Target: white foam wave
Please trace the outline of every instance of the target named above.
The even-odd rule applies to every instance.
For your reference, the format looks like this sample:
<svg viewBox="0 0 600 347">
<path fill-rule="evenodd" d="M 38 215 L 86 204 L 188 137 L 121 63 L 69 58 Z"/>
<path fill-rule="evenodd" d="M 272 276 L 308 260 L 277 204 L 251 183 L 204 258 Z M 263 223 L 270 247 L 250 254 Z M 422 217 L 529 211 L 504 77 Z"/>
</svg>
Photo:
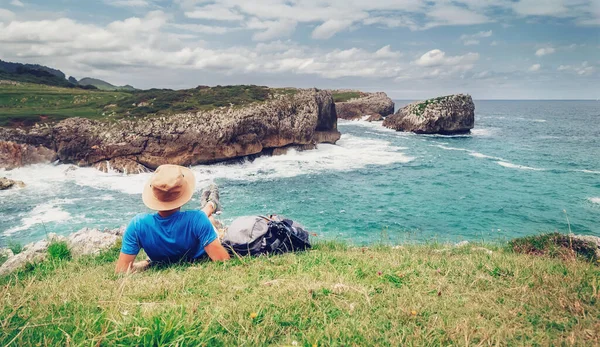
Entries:
<svg viewBox="0 0 600 347">
<path fill-rule="evenodd" d="M 372 139 L 344 134 L 336 145 L 320 144 L 316 150 L 302 151 L 289 150 L 286 155 L 270 157 L 266 156 L 236 164 L 199 165 L 191 168 L 196 174 L 199 188 L 216 179 L 256 180 L 292 177 L 300 175 L 336 171 L 350 171 L 363 168 L 372 165 L 387 165 L 395 163 L 407 163 L 414 159 L 401 152 L 403 148 L 397 147 L 386 141 L 379 139 Z M 150 173 L 127 175 L 112 172 L 104 173 L 92 168 L 78 168 L 71 170 L 69 165 L 46 165 L 29 166 L 9 171 L 0 171 L 0 174 L 23 181 L 37 192 L 58 193 L 65 189 L 64 184 L 71 184 L 103 190 L 117 191 L 128 194 L 140 194 L 145 183 L 150 177 Z"/>
<path fill-rule="evenodd" d="M 432 146 L 447 150 L 458 151 L 472 152 L 469 150 L 464 148 L 460 148 L 452 147 L 441 145 L 430 145 Z"/>
<path fill-rule="evenodd" d="M 60 207 L 60 205 L 73 203 L 76 199 L 54 199 L 54 200 L 38 205 L 21 219 L 21 225 L 9 229 L 4 232 L 4 235 L 10 235 L 20 231 L 26 230 L 35 225 L 45 223 L 55 222 L 60 223 L 64 223 L 72 219 L 71 215 Z"/>
<path fill-rule="evenodd" d="M 223 178 L 239 180 L 251 180 L 270 179 L 286 177 L 292 177 L 304 174 L 337 171 L 349 171 L 363 168 L 370 165 L 387 165 L 395 163 L 407 163 L 414 159 L 400 152 L 401 148 L 396 147 L 387 141 L 371 139 L 344 134 L 337 145 L 321 144 L 317 150 L 301 151 L 290 150 L 286 155 L 269 157 L 260 157 L 251 162 L 247 161 L 234 165 L 228 164 L 206 165 L 192 167 L 199 179 L 206 180 L 210 179 Z"/>
<path fill-rule="evenodd" d="M 593 197 L 588 199 L 591 203 L 596 204 L 600 204 L 600 197 Z"/>
<path fill-rule="evenodd" d="M 475 128 L 471 130 L 471 134 L 472 136 L 483 137 L 488 137 L 493 135 L 497 133 L 498 129 L 496 128 Z"/>
<path fill-rule="evenodd" d="M 469 154 L 470 155 L 477 158 L 486 159 L 490 159 L 495 160 L 504 161 L 504 159 L 497 157 L 486 155 L 478 152 L 472 151 L 470 151 Z"/>
<path fill-rule="evenodd" d="M 525 170 L 540 171 L 544 171 L 544 169 L 531 167 L 520 165 L 502 161 L 498 161 L 497 164 L 504 167 L 509 168 Z"/>
<path fill-rule="evenodd" d="M 575 170 L 573 171 L 587 173 L 596 174 L 600 174 L 600 171 L 593 170 L 589 170 L 583 169 L 585 170 Z"/>
</svg>

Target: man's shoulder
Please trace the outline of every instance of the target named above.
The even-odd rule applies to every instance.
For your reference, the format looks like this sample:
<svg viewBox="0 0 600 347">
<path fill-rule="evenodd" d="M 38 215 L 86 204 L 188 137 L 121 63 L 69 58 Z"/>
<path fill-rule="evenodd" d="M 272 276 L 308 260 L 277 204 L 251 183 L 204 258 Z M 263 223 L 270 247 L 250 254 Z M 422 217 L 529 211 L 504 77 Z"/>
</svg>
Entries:
<svg viewBox="0 0 600 347">
<path fill-rule="evenodd" d="M 152 222 L 154 219 L 154 213 L 139 213 L 141 214 L 137 214 L 132 220 L 132 223 L 140 224 Z"/>
<path fill-rule="evenodd" d="M 208 219 L 206 215 L 203 211 L 199 210 L 189 210 L 181 212 L 185 219 Z"/>
</svg>

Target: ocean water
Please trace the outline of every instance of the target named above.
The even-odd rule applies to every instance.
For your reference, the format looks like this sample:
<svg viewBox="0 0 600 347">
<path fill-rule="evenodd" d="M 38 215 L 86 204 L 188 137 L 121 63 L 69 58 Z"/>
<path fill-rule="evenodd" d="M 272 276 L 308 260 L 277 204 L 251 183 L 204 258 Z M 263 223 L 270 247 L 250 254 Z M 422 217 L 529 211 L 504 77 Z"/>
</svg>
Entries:
<svg viewBox="0 0 600 347">
<path fill-rule="evenodd" d="M 600 236 L 600 101 L 476 101 L 476 126 L 471 135 L 455 136 L 425 136 L 397 132 L 383 128 L 381 124 L 362 121 L 339 121 L 339 128 L 343 135 L 338 145 L 320 145 L 316 151 L 291 152 L 284 156 L 259 158 L 251 162 L 194 167 L 199 188 L 215 181 L 221 188 L 221 198 L 224 210 L 220 218 L 226 223 L 241 215 L 278 213 L 300 221 L 320 239 L 334 239 L 366 244 L 382 241 L 400 242 L 481 240 L 502 241 L 515 237 L 557 230 Z M 44 238 L 47 233 L 69 234 L 83 227 L 112 228 L 127 224 L 135 214 L 147 211 L 141 201 L 141 189 L 149 174 L 126 176 L 115 173 L 101 173 L 90 167 L 67 171 L 68 165 L 37 165 L 9 171 L 0 171 L 0 175 L 25 181 L 27 188 L 0 192 L 0 245 L 15 242 L 24 243 Z M 185 208 L 198 208 L 198 193 Z M 400 107 L 408 102 L 396 101 Z"/>
</svg>

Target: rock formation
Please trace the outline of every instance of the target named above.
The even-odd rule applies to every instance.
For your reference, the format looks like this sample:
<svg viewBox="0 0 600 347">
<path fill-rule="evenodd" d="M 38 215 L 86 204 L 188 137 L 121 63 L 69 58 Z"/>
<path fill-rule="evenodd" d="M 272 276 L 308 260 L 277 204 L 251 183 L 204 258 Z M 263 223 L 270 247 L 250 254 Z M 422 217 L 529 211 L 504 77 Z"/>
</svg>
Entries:
<svg viewBox="0 0 600 347">
<path fill-rule="evenodd" d="M 356 92 L 360 94 L 360 97 L 343 102 L 336 102 L 336 110 L 338 118 L 353 120 L 360 119 L 366 115 L 372 116 L 377 115 L 384 117 L 394 113 L 395 104 L 384 92 L 370 93 Z"/>
<path fill-rule="evenodd" d="M 0 249 L 0 254 L 8 259 L 0 266 L 0 276 L 8 274 L 24 267 L 30 263 L 36 263 L 46 259 L 49 245 L 53 242 L 65 242 L 69 248 L 73 257 L 76 258 L 87 255 L 94 255 L 113 246 L 121 238 L 124 233 L 124 228 L 112 229 L 107 229 L 103 231 L 96 229 L 92 229 L 84 228 L 77 232 L 72 234 L 67 237 L 59 236 L 52 233 L 48 235 L 48 240 L 41 240 L 24 246 L 22 251 L 14 256 L 9 249 Z"/>
<path fill-rule="evenodd" d="M 436 98 L 409 104 L 401 109 L 393 115 L 386 118 L 383 123 L 384 126 L 395 130 L 412 132 L 422 134 L 453 134 L 468 133 L 474 126 L 474 104 L 470 95 L 457 94 L 443 97 Z"/>
<path fill-rule="evenodd" d="M 8 169 L 12 169 L 26 165 L 51 162 L 57 159 L 56 153 L 54 151 L 43 146 L 35 146 L 24 144 L 18 144 L 14 142 L 0 141 L 0 168 Z"/>
<path fill-rule="evenodd" d="M 216 109 L 212 111 L 128 120 L 109 123 L 79 118 L 66 119 L 52 126 L 39 125 L 27 130 L 19 129 L 0 128 L 0 140 L 52 149 L 60 161 L 85 166 L 95 165 L 102 170 L 112 169 L 123 172 L 139 172 L 148 168 L 153 169 L 163 164 L 193 165 L 216 162 L 239 157 L 258 154 L 266 150 L 293 145 L 313 145 L 319 143 L 335 143 L 340 137 L 337 127 L 337 116 L 331 92 L 312 89 L 299 91 L 292 95 L 281 95 L 265 102 L 251 104 L 247 106 Z"/>
<path fill-rule="evenodd" d="M 7 177 L 4 177 L 0 178 L 0 190 L 6 190 L 12 188 L 21 188 L 25 187 L 25 183 L 21 181 L 14 180 L 6 178 Z"/>
</svg>

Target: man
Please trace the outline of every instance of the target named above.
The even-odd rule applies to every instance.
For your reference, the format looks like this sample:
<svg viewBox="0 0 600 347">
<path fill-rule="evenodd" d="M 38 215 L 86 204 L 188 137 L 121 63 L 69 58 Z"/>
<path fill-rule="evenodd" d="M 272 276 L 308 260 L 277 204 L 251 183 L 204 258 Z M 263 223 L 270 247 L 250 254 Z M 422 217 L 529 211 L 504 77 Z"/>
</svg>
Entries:
<svg viewBox="0 0 600 347">
<path fill-rule="evenodd" d="M 181 212 L 180 208 L 192 198 L 195 188 L 195 178 L 193 172 L 187 168 L 175 165 L 162 165 L 155 172 L 145 186 L 142 196 L 145 205 L 158 213 L 136 215 L 130 223 L 125 232 L 120 255 L 116 265 L 116 272 L 132 272 L 145 270 L 151 263 L 171 263 L 185 261 L 193 261 L 207 255 L 212 261 L 224 261 L 230 258 L 229 254 L 221 244 L 216 232 L 209 218 L 219 208 L 218 193 L 214 188 L 202 195 L 203 205 L 202 211 L 196 210 Z M 151 260 L 134 263 L 136 256 L 142 248 Z"/>
</svg>

